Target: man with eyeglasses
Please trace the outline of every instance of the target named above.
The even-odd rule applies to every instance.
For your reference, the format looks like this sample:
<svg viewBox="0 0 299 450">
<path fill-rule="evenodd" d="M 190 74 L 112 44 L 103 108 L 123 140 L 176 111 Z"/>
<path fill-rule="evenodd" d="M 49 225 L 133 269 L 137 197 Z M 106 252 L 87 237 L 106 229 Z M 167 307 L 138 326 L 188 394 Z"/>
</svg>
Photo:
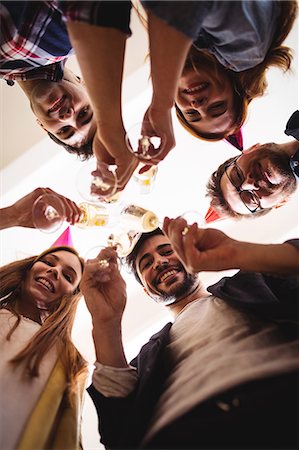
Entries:
<svg viewBox="0 0 299 450">
<path fill-rule="evenodd" d="M 257 144 L 243 151 L 241 155 L 230 159 L 221 164 L 211 177 L 207 185 L 207 194 L 211 199 L 211 206 L 222 216 L 231 217 L 236 219 L 242 217 L 254 217 L 263 215 L 285 203 L 296 190 L 296 182 L 299 178 L 299 145 L 298 141 L 299 119 L 299 111 L 296 111 L 289 120 L 285 131 L 287 135 L 293 136 L 296 140 L 281 144 L 269 143 L 261 145 Z"/>
</svg>

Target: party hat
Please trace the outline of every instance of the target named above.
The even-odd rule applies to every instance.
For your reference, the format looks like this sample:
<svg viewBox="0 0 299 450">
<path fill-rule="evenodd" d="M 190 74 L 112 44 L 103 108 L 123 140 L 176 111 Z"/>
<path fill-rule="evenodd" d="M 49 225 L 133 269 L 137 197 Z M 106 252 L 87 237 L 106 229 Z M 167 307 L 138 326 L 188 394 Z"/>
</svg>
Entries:
<svg viewBox="0 0 299 450">
<path fill-rule="evenodd" d="M 51 246 L 51 247 L 55 247 L 64 246 L 74 247 L 73 240 L 72 241 L 70 226 L 68 226 L 63 232 Z"/>
<path fill-rule="evenodd" d="M 208 223 L 219 220 L 221 220 L 224 218 L 220 216 L 219 216 L 214 209 L 210 206 L 205 216 L 205 222 Z"/>
<path fill-rule="evenodd" d="M 243 151 L 243 141 L 242 130 L 240 129 L 235 133 L 226 137 L 225 140 L 235 147 L 239 150 Z"/>
</svg>

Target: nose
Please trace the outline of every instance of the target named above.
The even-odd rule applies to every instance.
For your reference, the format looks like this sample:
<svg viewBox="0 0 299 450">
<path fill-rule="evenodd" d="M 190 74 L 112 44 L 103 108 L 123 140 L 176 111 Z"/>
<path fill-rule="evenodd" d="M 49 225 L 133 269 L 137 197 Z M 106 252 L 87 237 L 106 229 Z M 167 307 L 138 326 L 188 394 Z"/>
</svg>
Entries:
<svg viewBox="0 0 299 450">
<path fill-rule="evenodd" d="M 208 104 L 208 100 L 207 97 L 201 97 L 194 99 L 194 98 L 190 100 L 190 107 L 197 110 L 203 117 L 206 116 L 206 109 Z"/>
<path fill-rule="evenodd" d="M 246 177 L 241 186 L 242 189 L 249 190 L 258 190 L 260 187 L 257 180 L 255 180 L 255 179 L 251 173 L 249 172 L 246 176 Z"/>
<path fill-rule="evenodd" d="M 58 268 L 52 267 L 48 269 L 47 272 L 48 273 L 49 273 L 57 280 L 59 277 L 59 273 L 57 269 Z"/>
<path fill-rule="evenodd" d="M 64 107 L 59 110 L 59 118 L 62 120 L 66 120 L 72 117 L 74 112 L 73 108 L 68 106 L 66 107 Z"/>
<path fill-rule="evenodd" d="M 169 264 L 169 262 L 168 258 L 159 255 L 159 256 L 155 258 L 153 267 L 154 267 L 155 270 L 159 270 L 158 269 Z"/>
</svg>

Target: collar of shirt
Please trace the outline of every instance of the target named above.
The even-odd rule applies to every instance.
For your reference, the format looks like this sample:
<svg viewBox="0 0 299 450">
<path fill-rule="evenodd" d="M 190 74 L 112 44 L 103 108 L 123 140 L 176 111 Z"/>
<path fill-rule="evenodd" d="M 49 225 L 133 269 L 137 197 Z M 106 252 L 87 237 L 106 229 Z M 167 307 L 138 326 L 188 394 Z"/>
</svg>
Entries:
<svg viewBox="0 0 299 450">
<path fill-rule="evenodd" d="M 60 81 L 63 77 L 64 70 L 65 60 L 59 62 L 38 68 L 32 69 L 26 72 L 6 75 L 4 79 L 9 86 L 13 86 L 15 81 L 24 81 L 38 79 L 44 79 L 50 81 L 56 82 Z"/>
</svg>

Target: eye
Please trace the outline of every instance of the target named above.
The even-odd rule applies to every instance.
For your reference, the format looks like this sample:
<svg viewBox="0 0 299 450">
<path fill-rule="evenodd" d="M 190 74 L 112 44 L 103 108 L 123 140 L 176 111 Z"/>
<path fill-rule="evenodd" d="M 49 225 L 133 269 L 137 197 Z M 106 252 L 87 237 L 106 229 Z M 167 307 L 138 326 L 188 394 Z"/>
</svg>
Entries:
<svg viewBox="0 0 299 450">
<path fill-rule="evenodd" d="M 69 126 L 65 126 L 58 130 L 56 134 L 59 135 L 60 135 L 64 134 L 68 132 L 70 128 Z"/>
<path fill-rule="evenodd" d="M 192 110 L 187 110 L 189 111 L 185 111 L 185 114 L 190 117 L 191 116 L 192 116 L 198 111 Z"/>
<path fill-rule="evenodd" d="M 141 271 L 142 273 L 142 271 L 150 266 L 150 261 L 148 261 L 144 263 L 140 269 Z"/>
<path fill-rule="evenodd" d="M 162 252 L 161 253 L 162 256 L 167 256 L 172 254 L 173 252 L 173 250 L 171 249 L 167 250 L 165 250 Z"/>
<path fill-rule="evenodd" d="M 85 117 L 89 109 L 89 107 L 87 106 L 82 109 L 80 111 L 78 115 L 78 118 L 82 118 Z"/>
<path fill-rule="evenodd" d="M 51 261 L 47 259 L 41 259 L 40 261 L 44 263 L 49 266 L 53 267 L 54 265 L 55 264 Z"/>
<path fill-rule="evenodd" d="M 64 273 L 64 278 L 70 283 L 74 282 L 73 281 L 72 276 L 66 273 Z"/>
</svg>

